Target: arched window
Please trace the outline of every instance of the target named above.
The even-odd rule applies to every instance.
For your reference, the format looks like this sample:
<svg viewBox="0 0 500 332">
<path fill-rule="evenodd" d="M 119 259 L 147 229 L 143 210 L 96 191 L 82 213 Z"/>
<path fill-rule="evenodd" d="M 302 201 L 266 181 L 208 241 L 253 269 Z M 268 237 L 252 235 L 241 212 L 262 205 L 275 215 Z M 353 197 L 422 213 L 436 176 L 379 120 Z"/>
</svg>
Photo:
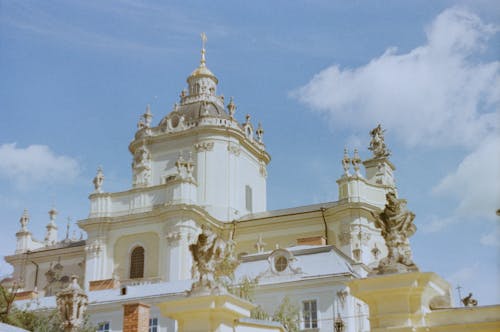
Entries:
<svg viewBox="0 0 500 332">
<path fill-rule="evenodd" d="M 143 278 L 144 276 L 144 248 L 139 246 L 135 248 L 134 248 L 131 254 L 130 261 L 130 279 L 139 278 Z"/>
</svg>

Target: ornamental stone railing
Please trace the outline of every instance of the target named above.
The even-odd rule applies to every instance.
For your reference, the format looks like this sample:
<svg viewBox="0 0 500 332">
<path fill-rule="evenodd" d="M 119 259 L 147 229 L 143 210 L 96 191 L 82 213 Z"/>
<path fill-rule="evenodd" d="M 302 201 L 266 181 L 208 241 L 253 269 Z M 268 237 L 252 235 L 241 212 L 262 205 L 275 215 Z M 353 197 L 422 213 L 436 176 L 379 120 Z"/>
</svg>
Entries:
<svg viewBox="0 0 500 332">
<path fill-rule="evenodd" d="M 149 187 L 135 188 L 124 192 L 108 193 L 96 193 L 89 196 L 91 204 L 89 218 L 118 216 L 137 213 L 142 213 L 152 211 L 155 206 L 177 204 L 192 204 L 196 202 L 197 186 L 193 181 L 175 179 L 164 184 Z"/>
</svg>

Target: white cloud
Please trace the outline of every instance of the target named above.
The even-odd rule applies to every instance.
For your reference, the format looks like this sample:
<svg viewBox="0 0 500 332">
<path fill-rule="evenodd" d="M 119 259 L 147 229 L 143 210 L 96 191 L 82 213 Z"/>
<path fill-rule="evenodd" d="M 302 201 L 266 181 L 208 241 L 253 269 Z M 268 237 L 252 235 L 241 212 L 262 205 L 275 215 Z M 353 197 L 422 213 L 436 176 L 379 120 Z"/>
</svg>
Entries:
<svg viewBox="0 0 500 332">
<path fill-rule="evenodd" d="M 448 146 L 452 145 L 472 147 L 498 126 L 498 117 L 494 112 L 500 103 L 500 62 L 481 63 L 477 61 L 475 56 L 481 53 L 487 46 L 487 40 L 498 31 L 497 27 L 483 23 L 479 17 L 465 9 L 451 8 L 441 13 L 427 29 L 427 43 L 404 54 L 397 54 L 396 48 L 390 48 L 381 56 L 373 59 L 366 65 L 352 69 L 342 69 L 338 65 L 334 65 L 320 72 L 306 85 L 293 92 L 292 96 L 316 110 L 328 116 L 334 125 L 359 129 L 368 129 L 380 122 L 409 146 L 423 145 L 428 146 Z"/>
<path fill-rule="evenodd" d="M 441 180 L 439 184 L 433 188 L 433 193 L 437 195 L 454 197 L 459 201 L 456 213 L 463 216 L 477 216 L 491 218 L 495 218 L 495 211 L 500 208 L 500 136 L 492 135 L 486 138 L 473 152 L 466 156 L 456 169 Z"/>
<path fill-rule="evenodd" d="M 500 227 L 496 227 L 494 231 L 483 235 L 480 239 L 480 243 L 486 246 L 499 247 L 500 247 Z"/>
<path fill-rule="evenodd" d="M 454 224 L 460 222 L 460 219 L 452 216 L 453 217 L 443 217 L 431 216 L 429 221 L 425 223 L 421 223 L 419 227 L 424 233 L 434 233 L 438 232 L 452 224 Z"/>
<path fill-rule="evenodd" d="M 472 266 L 470 266 L 464 267 L 456 271 L 451 275 L 446 279 L 448 279 L 450 283 L 457 285 L 462 285 L 468 282 L 477 278 L 479 271 L 479 263 L 476 263 Z"/>
<path fill-rule="evenodd" d="M 80 168 L 78 162 L 74 159 L 70 157 L 56 155 L 48 146 L 42 145 L 31 145 L 26 148 L 18 148 L 15 143 L 0 145 L 0 176 L 12 181 L 17 187 L 22 188 L 30 187 L 34 184 L 43 183 L 69 183 L 75 180 L 80 173 Z"/>
</svg>

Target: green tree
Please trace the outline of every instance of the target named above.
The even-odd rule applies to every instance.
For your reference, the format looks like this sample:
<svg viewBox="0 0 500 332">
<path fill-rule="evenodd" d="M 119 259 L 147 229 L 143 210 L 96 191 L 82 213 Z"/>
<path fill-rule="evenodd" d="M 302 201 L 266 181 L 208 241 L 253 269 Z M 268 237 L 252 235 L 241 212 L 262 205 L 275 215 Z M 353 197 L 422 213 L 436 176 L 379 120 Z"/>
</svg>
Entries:
<svg viewBox="0 0 500 332">
<path fill-rule="evenodd" d="M 254 302 L 255 290 L 259 282 L 258 277 L 252 278 L 245 276 L 237 283 L 232 282 L 227 288 L 230 293 L 236 296 L 246 300 L 250 302 Z"/>
<path fill-rule="evenodd" d="M 271 320 L 271 318 L 269 314 L 265 311 L 263 309 L 259 304 L 258 306 L 251 310 L 251 318 L 261 320 Z"/>
<path fill-rule="evenodd" d="M 289 332 L 299 332 L 300 313 L 300 309 L 296 305 L 292 304 L 288 296 L 285 296 L 277 310 L 274 314 L 272 320 L 276 321 L 281 323 L 285 329 Z"/>
</svg>

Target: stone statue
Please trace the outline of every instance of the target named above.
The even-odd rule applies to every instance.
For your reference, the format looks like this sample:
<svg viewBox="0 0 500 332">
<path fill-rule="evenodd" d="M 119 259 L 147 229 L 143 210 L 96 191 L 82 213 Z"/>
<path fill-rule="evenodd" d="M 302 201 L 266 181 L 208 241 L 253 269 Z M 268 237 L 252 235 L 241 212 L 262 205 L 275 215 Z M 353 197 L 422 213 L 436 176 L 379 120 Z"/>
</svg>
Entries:
<svg viewBox="0 0 500 332">
<path fill-rule="evenodd" d="M 412 259 L 411 249 L 409 243 L 409 237 L 415 233 L 417 227 L 412 223 L 416 215 L 407 209 L 405 201 L 397 198 L 395 192 L 391 191 L 386 194 L 387 203 L 384 210 L 380 213 L 371 212 L 374 219 L 375 226 L 381 230 L 381 235 L 384 237 L 388 251 L 387 257 L 381 260 L 377 268 L 375 268 L 373 274 L 380 274 L 397 273 L 418 271 L 417 267 L 414 263 Z"/>
<path fill-rule="evenodd" d="M 23 215 L 21 217 L 19 221 L 21 225 L 21 230 L 22 232 L 26 232 L 28 231 L 27 226 L 28 224 L 30 219 L 29 214 L 27 209 L 24 209 Z"/>
<path fill-rule="evenodd" d="M 102 167 L 99 167 L 97 171 L 97 173 L 93 180 L 94 187 L 95 189 L 95 193 L 101 193 L 102 191 L 102 185 L 104 181 L 104 176 L 103 172 Z"/>
<path fill-rule="evenodd" d="M 461 300 L 464 306 L 469 307 L 473 306 L 477 306 L 478 305 L 478 301 L 476 299 L 472 298 L 472 293 L 469 293 L 469 295 Z"/>
<path fill-rule="evenodd" d="M 134 152 L 134 159 L 132 165 L 134 175 L 133 176 L 133 182 L 134 186 L 145 186 L 149 185 L 151 174 L 151 169 L 150 165 L 151 161 L 151 156 L 148 150 L 145 146 L 142 146 Z"/>
<path fill-rule="evenodd" d="M 63 323 L 64 332 L 74 332 L 79 331 L 86 321 L 84 316 L 88 303 L 88 297 L 78 284 L 78 277 L 72 275 L 71 279 L 71 283 L 65 288 L 56 294 L 56 301 L 58 310 Z"/>
<path fill-rule="evenodd" d="M 227 291 L 218 277 L 231 273 L 237 265 L 237 261 L 232 255 L 226 243 L 215 235 L 207 226 L 203 225 L 202 232 L 198 235 L 197 242 L 188 246 L 193 258 L 192 277 L 195 280 L 190 291 L 190 295 L 204 295 L 218 293 L 224 293 Z"/>
<path fill-rule="evenodd" d="M 371 134 L 372 138 L 370 142 L 369 148 L 373 153 L 375 158 L 384 158 L 389 156 L 390 152 L 387 148 L 385 144 L 384 138 L 384 134 L 385 130 L 384 131 L 379 123 L 378 126 L 372 130 L 370 132 L 370 136 Z"/>
</svg>

